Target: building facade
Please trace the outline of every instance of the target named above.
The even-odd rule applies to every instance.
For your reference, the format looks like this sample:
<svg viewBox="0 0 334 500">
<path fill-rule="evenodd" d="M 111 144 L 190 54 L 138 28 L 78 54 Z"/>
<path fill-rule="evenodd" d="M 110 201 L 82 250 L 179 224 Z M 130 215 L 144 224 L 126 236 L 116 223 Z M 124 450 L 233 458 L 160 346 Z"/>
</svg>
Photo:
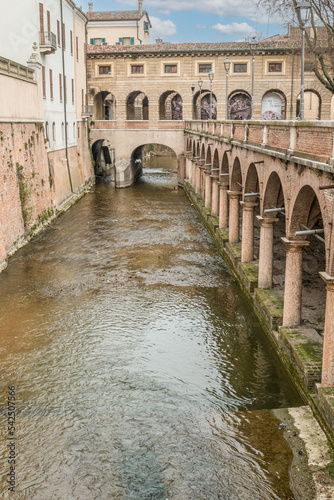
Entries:
<svg viewBox="0 0 334 500">
<path fill-rule="evenodd" d="M 288 36 L 260 41 L 255 48 L 247 42 L 230 43 L 172 44 L 159 43 L 152 45 L 128 46 L 88 46 L 88 64 L 89 102 L 95 106 L 95 119 L 100 120 L 114 120 L 117 116 L 117 121 L 148 120 L 155 123 L 162 120 L 208 119 L 212 116 L 213 119 L 252 119 L 252 100 L 254 104 L 253 119 L 289 120 L 298 118 L 299 112 L 301 69 L 301 55 L 300 44 Z M 305 120 L 319 119 L 328 120 L 332 117 L 332 95 L 318 80 L 313 72 L 306 67 L 305 80 Z M 230 61 L 228 76 L 223 64 L 227 57 Z M 212 115 L 210 113 L 210 91 L 212 87 Z M 113 113 L 109 113 L 107 109 L 112 101 Z M 212 83 L 209 78 L 210 71 L 214 73 Z M 254 71 L 254 89 L 251 83 Z"/>
<path fill-rule="evenodd" d="M 1 226 L 5 227 L 6 207 L 11 207 L 11 215 L 16 214 L 16 219 L 2 236 L 2 249 L 0 259 L 11 252 L 11 246 L 39 223 L 46 213 L 52 214 L 66 201 L 76 196 L 94 175 L 91 163 L 88 141 L 88 120 L 86 76 L 86 15 L 70 0 L 48 0 L 38 3 L 33 0 L 28 0 L 19 7 L 9 4 L 6 10 L 6 21 L 0 33 L 0 76 L 2 145 L 6 145 L 1 166 L 7 181 L 3 189 L 11 194 L 0 210 Z"/>
<path fill-rule="evenodd" d="M 138 10 L 128 11 L 115 11 L 93 12 L 93 3 L 89 3 L 89 12 L 87 13 L 88 23 L 88 40 L 90 45 L 100 45 L 104 46 L 113 45 L 123 45 L 121 46 L 148 44 L 150 43 L 150 37 L 149 33 L 151 26 L 150 20 L 147 12 L 142 10 L 142 0 L 138 0 Z"/>
</svg>

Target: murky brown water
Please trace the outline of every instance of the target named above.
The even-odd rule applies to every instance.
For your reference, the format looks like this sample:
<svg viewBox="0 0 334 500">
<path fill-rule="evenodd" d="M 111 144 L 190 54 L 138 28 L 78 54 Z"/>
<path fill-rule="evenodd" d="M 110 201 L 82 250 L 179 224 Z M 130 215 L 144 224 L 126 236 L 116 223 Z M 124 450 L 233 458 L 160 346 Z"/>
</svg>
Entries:
<svg viewBox="0 0 334 500">
<path fill-rule="evenodd" d="M 1 433 L 0 454 L 1 498 L 14 498 L 7 493 L 6 475 L 9 471 L 6 422 L 7 386 L 15 386 L 17 398 L 16 447 L 16 499 L 34 499 L 215 500 L 293 499 L 288 483 L 288 468 L 292 457 L 278 428 L 278 422 L 267 409 L 297 405 L 300 401 L 229 272 L 182 190 L 177 190 L 176 176 L 160 169 L 166 160 L 146 173 L 137 185 L 125 190 L 115 190 L 109 185 L 99 185 L 32 242 L 16 254 L 0 277 L 1 363 L 0 369 Z"/>
</svg>

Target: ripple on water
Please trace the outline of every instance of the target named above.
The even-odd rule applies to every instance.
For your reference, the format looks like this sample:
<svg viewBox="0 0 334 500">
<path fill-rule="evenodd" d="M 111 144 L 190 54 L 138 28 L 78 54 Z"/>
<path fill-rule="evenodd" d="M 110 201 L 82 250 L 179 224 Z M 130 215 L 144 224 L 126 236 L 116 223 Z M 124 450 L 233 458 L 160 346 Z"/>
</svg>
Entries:
<svg viewBox="0 0 334 500">
<path fill-rule="evenodd" d="M 7 269 L 0 277 L 0 315 L 3 333 L 0 340 L 2 392 L 0 400 L 5 401 L 7 384 L 16 385 L 18 393 L 19 499 L 99 499 L 251 500 L 291 499 L 287 474 L 291 458 L 270 408 L 298 405 L 300 401 L 242 296 L 230 272 L 220 258 L 183 192 L 175 190 L 177 177 L 160 171 L 145 173 L 139 184 L 127 190 L 113 190 L 107 185 L 100 185 L 12 258 Z M 7 473 L 6 460 L 0 460 L 1 478 Z M 0 443 L 0 455 L 4 459 L 6 452 L 4 441 Z M 10 498 L 1 479 L 2 498 Z"/>
</svg>

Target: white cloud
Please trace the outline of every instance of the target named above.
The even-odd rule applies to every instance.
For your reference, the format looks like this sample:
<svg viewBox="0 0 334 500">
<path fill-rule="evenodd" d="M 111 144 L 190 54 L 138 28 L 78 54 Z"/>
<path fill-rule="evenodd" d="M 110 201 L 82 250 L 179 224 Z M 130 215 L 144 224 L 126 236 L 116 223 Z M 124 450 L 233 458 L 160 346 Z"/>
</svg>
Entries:
<svg viewBox="0 0 334 500">
<path fill-rule="evenodd" d="M 199 29 L 205 29 L 208 27 L 204 26 L 206 25 L 196 24 L 196 28 Z"/>
<path fill-rule="evenodd" d="M 150 6 L 158 12 L 168 15 L 173 11 L 194 11 L 226 17 L 240 17 L 245 18 L 260 24 L 268 22 L 268 15 L 263 9 L 258 7 L 255 0 L 210 0 L 209 2 L 205 2 L 202 0 L 144 0 L 143 7 L 150 13 Z M 131 5 L 133 9 L 138 5 L 137 0 L 116 0 L 123 5 Z M 272 14 L 269 19 L 269 23 L 276 23 L 278 20 L 278 16 Z"/>
<path fill-rule="evenodd" d="M 177 30 L 176 26 L 173 21 L 169 20 L 162 20 L 159 18 L 154 16 L 150 16 L 152 27 L 150 31 L 150 35 L 154 38 L 162 38 L 171 36 L 175 34 L 176 34 Z"/>
<path fill-rule="evenodd" d="M 251 26 L 245 22 L 241 23 L 234 23 L 223 25 L 220 23 L 218 23 L 212 27 L 214 29 L 220 32 L 221 34 L 231 36 L 238 36 L 242 35 L 245 38 L 253 36 L 259 36 L 259 32 L 257 31 Z"/>
</svg>

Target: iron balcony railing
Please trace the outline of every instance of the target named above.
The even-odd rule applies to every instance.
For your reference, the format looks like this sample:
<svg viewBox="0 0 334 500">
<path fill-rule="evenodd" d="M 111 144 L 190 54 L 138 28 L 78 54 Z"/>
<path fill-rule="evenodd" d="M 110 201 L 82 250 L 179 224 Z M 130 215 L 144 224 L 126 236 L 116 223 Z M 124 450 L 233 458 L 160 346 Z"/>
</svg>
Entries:
<svg viewBox="0 0 334 500">
<path fill-rule="evenodd" d="M 52 49 L 56 50 L 57 46 L 57 40 L 56 36 L 53 32 L 47 31 L 45 32 L 40 32 L 40 47 L 43 48 Z"/>
</svg>

